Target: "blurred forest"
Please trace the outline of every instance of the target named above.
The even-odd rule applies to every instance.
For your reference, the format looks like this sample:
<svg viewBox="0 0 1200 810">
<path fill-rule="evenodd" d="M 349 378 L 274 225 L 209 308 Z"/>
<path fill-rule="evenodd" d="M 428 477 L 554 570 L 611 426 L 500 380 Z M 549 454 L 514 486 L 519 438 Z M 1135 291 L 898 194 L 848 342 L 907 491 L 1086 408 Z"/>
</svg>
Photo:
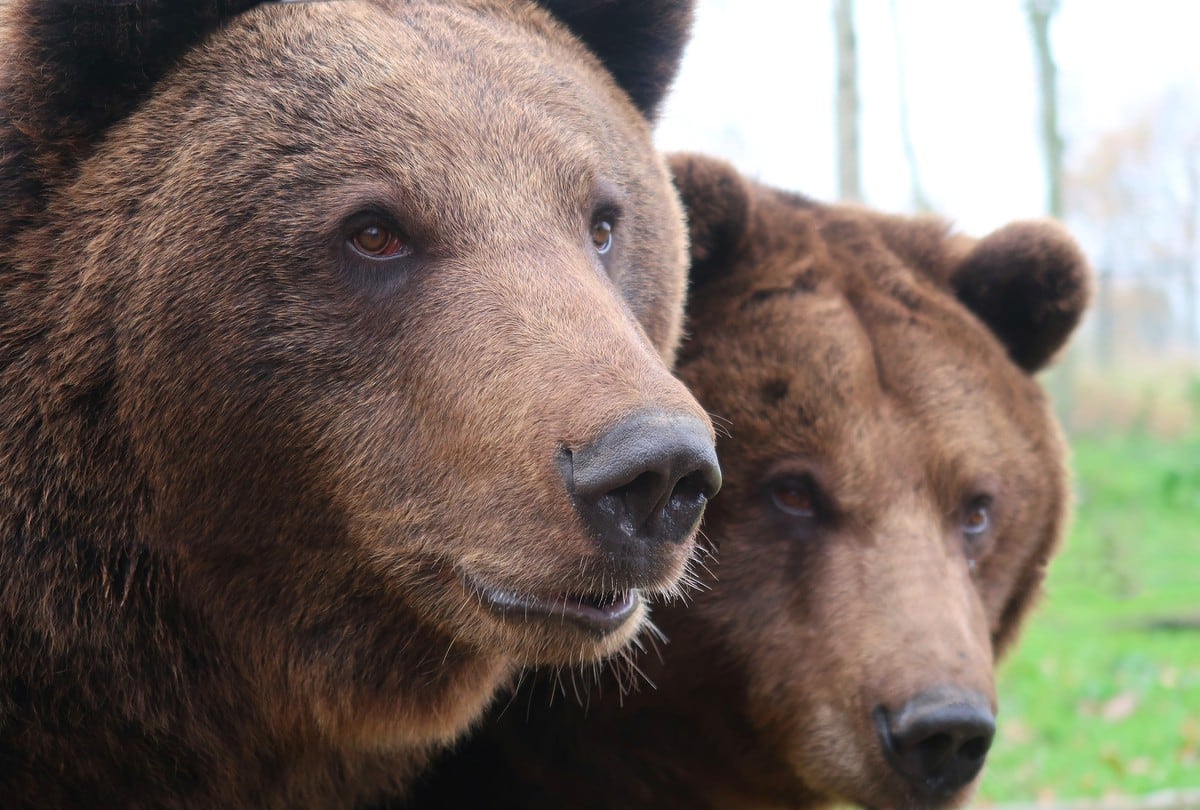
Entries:
<svg viewBox="0 0 1200 810">
<path fill-rule="evenodd" d="M 1197 420 L 1195 389 L 1200 371 L 1200 101 L 1194 81 L 1163 86 L 1118 126 L 1091 136 L 1085 144 L 1067 146 L 1061 133 L 1056 61 L 1050 33 L 1061 5 L 1060 0 L 1025 0 L 1039 100 L 1038 133 L 1042 149 L 1045 195 L 1044 213 L 1063 220 L 1085 247 L 1097 274 L 1093 309 L 1070 354 L 1051 381 L 1064 420 L 1072 432 L 1140 427 L 1170 438 L 1188 432 Z M 855 78 L 855 39 L 852 28 L 854 0 L 833 0 L 838 59 L 837 110 L 839 196 L 844 199 L 865 199 L 858 181 L 858 94 Z M 921 168 L 910 144 L 905 147 L 916 209 L 933 209 L 920 183 Z M 910 140 L 905 99 L 901 97 L 901 139 Z M 893 21 L 903 12 L 904 0 L 889 0 Z"/>
<path fill-rule="evenodd" d="M 1167 87 L 1124 126 L 1104 134 L 1091 148 L 1075 157 L 1063 172 L 1064 200 L 1063 218 L 1087 247 L 1098 276 L 1092 315 L 1072 354 L 1081 379 L 1068 381 L 1083 388 L 1082 397 L 1069 389 L 1069 426 L 1076 430 L 1143 427 L 1163 436 L 1177 436 L 1193 429 L 1197 418 L 1197 359 L 1200 353 L 1200 104 L 1195 93 L 1180 87 Z M 1095 396 L 1108 387 L 1109 396 Z"/>
</svg>

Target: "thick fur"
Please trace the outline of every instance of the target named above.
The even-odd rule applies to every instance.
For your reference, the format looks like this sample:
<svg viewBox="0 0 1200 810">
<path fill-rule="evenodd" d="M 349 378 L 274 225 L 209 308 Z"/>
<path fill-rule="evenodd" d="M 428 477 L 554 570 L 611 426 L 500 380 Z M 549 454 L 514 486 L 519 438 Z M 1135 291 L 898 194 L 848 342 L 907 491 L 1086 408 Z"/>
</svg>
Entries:
<svg viewBox="0 0 1200 810">
<path fill-rule="evenodd" d="M 705 421 L 704 413 L 668 369 L 679 335 L 686 255 L 681 209 L 638 104 L 650 108 L 675 67 L 650 54 L 648 74 L 624 89 L 574 34 L 543 7 L 523 0 L 294 3 L 241 10 L 250 3 L 11 2 L 4 8 L 0 110 L 0 742 L 0 806 L 346 806 L 403 788 L 432 748 L 456 737 L 521 665 L 589 661 L 618 649 L 636 633 L 644 611 L 602 638 L 562 624 L 496 617 L 476 597 L 479 584 L 538 594 L 674 589 L 688 560 L 690 543 L 674 546 L 641 581 L 612 569 L 573 507 L 558 465 L 561 452 L 588 444 L 627 415 L 648 409 Z M 383 263 L 351 248 L 355 232 L 375 222 L 402 234 L 412 252 Z M 597 209 L 615 221 L 613 249 L 600 257 L 588 229 Z M 683 26 L 687 14 L 676 1 L 663 6 Z"/>
<path fill-rule="evenodd" d="M 100 135 L 135 108 L 178 56 L 232 16 L 257 4 L 259 0 L 214 0 L 174 3 L 157 0 L 115 0 L 83 3 L 66 0 L 46 0 L 36 3 L 10 2 L 5 24 L 0 91 L 4 100 L 0 123 L 5 153 L 0 165 L 0 199 L 6 201 L 0 215 L 0 239 L 29 224 L 30 217 L 48 201 L 49 189 L 74 173 L 81 158 L 87 155 Z"/>
<path fill-rule="evenodd" d="M 652 687 L 626 693 L 609 680 L 579 687 L 561 676 L 538 679 L 499 702 L 484 730 L 441 764 L 417 792 L 416 807 L 486 806 L 504 808 L 809 808 L 848 803 L 884 809 L 928 806 L 887 763 L 872 716 L 878 706 L 894 712 L 914 695 L 949 685 L 994 698 L 993 661 L 1011 645 L 1064 530 L 1069 498 L 1063 442 L 1044 395 L 1027 370 L 1059 347 L 1087 301 L 1088 270 L 1075 245 L 1056 225 L 1026 223 L 979 241 L 951 234 L 945 221 L 882 215 L 862 208 L 824 204 L 751 183 L 722 161 L 679 155 L 672 166 L 689 214 L 696 274 L 689 298 L 690 337 L 681 354 L 679 374 L 729 433 L 720 443 L 725 488 L 709 510 L 705 533 L 716 550 L 708 586 L 689 606 L 667 606 L 653 617 L 670 641 L 638 662 Z M 980 274 L 986 275 L 987 300 L 1008 300 L 1038 333 L 1011 336 L 979 302 Z M 964 509 L 984 492 L 992 497 L 990 531 L 975 543 L 963 533 Z M 809 519 L 780 510 L 775 494 L 799 481 L 808 482 L 817 514 Z M 966 800 L 970 787 L 938 801 L 945 806 Z M 1057 320 L 1030 313 L 1061 312 Z"/>
</svg>

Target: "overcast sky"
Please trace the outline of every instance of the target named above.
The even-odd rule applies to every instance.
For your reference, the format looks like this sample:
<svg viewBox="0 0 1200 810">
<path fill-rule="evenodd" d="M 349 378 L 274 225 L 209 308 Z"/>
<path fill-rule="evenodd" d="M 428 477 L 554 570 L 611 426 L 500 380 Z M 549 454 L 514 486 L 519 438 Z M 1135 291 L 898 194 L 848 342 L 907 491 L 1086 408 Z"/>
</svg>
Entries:
<svg viewBox="0 0 1200 810">
<path fill-rule="evenodd" d="M 923 184 L 934 205 L 969 232 L 981 234 L 1010 220 L 1042 214 L 1044 206 L 1036 76 L 1023 0 L 895 0 L 912 132 Z M 658 144 L 666 150 L 690 149 L 723 155 L 759 179 L 825 199 L 835 198 L 833 0 L 700 0 L 696 28 L 678 81 L 659 125 Z M 1173 87 L 1200 94 L 1200 2 L 1192 0 L 1064 0 L 1051 32 L 1060 70 L 1061 122 L 1071 162 L 1103 132 L 1122 125 Z M 899 63 L 891 0 L 857 0 L 864 189 L 869 203 L 892 210 L 906 210 L 912 197 L 898 122 Z"/>
</svg>

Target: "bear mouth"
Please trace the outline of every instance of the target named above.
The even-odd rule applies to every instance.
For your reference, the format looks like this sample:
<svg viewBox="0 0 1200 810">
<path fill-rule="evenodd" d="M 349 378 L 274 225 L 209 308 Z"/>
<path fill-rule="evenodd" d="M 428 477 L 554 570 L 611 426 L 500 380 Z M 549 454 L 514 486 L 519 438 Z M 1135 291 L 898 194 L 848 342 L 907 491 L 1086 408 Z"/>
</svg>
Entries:
<svg viewBox="0 0 1200 810">
<path fill-rule="evenodd" d="M 491 612 L 509 621 L 513 620 L 568 624 L 599 636 L 606 636 L 622 628 L 637 612 L 642 600 L 638 589 L 600 593 L 575 593 L 565 592 L 544 596 L 474 583 L 472 588 L 484 606 Z"/>
</svg>

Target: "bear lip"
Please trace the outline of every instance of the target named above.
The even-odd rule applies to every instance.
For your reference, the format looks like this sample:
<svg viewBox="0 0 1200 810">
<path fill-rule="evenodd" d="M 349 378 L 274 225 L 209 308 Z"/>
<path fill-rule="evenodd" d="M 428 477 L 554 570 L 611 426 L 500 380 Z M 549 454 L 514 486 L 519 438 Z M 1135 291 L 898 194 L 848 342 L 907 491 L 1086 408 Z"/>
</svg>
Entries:
<svg viewBox="0 0 1200 810">
<path fill-rule="evenodd" d="M 575 593 L 561 592 L 547 597 L 473 582 L 470 587 L 489 611 L 508 620 L 516 620 L 567 623 L 601 636 L 615 632 L 625 625 L 636 612 L 641 603 L 640 592 L 636 589 L 604 593 Z"/>
</svg>

